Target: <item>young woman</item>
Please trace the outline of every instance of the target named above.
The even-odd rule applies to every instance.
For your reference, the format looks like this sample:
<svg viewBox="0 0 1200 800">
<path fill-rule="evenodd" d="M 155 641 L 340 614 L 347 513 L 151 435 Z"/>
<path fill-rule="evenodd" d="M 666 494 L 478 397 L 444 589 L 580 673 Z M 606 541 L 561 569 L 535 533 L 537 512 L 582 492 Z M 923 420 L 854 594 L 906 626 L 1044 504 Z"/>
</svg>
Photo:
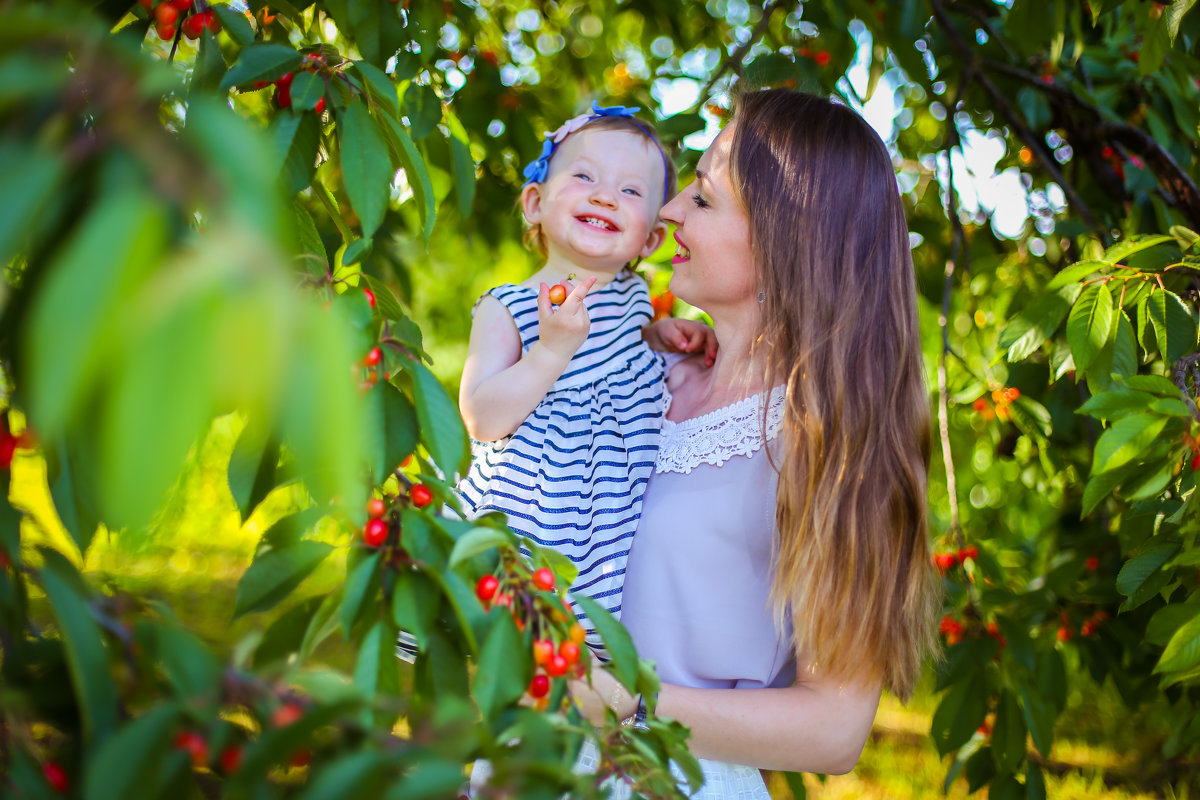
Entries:
<svg viewBox="0 0 1200 800">
<path fill-rule="evenodd" d="M 873 721 L 882 687 L 907 699 L 934 644 L 939 588 L 931 567 L 925 522 L 929 425 L 907 228 L 888 150 L 855 112 L 822 98 L 774 89 L 741 96 L 731 121 L 699 161 L 695 182 L 662 208 L 661 217 L 676 228 L 672 293 L 709 313 L 719 345 L 714 365 L 690 356 L 676 363 L 668 376 L 669 406 L 626 573 L 622 617 L 643 656 L 655 660 L 663 683 L 656 712 L 691 727 L 691 748 L 706 770 L 701 798 L 768 798 L 758 768 L 844 774 L 856 763 Z M 599 675 L 595 691 L 574 687 L 590 718 L 603 718 L 606 706 L 625 719 L 642 703 Z"/>
</svg>

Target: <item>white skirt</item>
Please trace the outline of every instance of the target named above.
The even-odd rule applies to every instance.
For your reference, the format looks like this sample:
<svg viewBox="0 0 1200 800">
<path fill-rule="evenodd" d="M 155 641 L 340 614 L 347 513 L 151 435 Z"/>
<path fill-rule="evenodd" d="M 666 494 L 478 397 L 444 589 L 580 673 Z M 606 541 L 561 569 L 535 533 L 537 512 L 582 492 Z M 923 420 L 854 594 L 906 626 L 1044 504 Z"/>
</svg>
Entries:
<svg viewBox="0 0 1200 800">
<path fill-rule="evenodd" d="M 699 790 L 688 796 L 694 800 L 772 800 L 758 768 L 704 759 L 698 759 L 704 775 L 704 783 Z M 598 752 L 592 740 L 585 740 L 575 767 L 576 772 L 594 772 L 598 764 Z M 605 785 L 611 790 L 611 800 L 627 800 L 633 797 L 631 788 L 628 784 L 614 780 Z M 671 769 L 678 781 L 681 790 L 686 791 L 687 783 L 682 771 L 672 762 Z"/>
</svg>

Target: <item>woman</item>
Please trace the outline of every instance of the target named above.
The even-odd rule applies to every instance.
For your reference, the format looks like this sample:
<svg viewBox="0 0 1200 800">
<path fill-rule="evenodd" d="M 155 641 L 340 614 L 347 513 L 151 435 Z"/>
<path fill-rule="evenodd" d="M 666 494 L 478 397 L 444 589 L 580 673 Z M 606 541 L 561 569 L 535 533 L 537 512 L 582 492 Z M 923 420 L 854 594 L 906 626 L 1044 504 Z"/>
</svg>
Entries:
<svg viewBox="0 0 1200 800">
<path fill-rule="evenodd" d="M 694 356 L 675 364 L 669 376 L 670 403 L 654 474 L 647 488 L 626 576 L 621 616 L 643 656 L 655 660 L 663 683 L 656 712 L 690 726 L 692 752 L 702 759 L 708 781 L 698 797 L 768 797 L 757 768 L 840 774 L 854 767 L 872 724 L 882 686 L 907 700 L 932 647 L 939 594 L 929 559 L 925 502 L 929 428 L 907 228 L 889 155 L 877 135 L 855 112 L 816 96 L 773 90 L 742 95 L 731 121 L 699 161 L 695 182 L 660 211 L 678 242 L 670 291 L 711 315 L 720 349 L 712 368 Z M 634 714 L 639 702 L 598 674 L 595 692 L 581 692 L 589 718 L 603 718 L 605 703 L 623 718 Z"/>
</svg>

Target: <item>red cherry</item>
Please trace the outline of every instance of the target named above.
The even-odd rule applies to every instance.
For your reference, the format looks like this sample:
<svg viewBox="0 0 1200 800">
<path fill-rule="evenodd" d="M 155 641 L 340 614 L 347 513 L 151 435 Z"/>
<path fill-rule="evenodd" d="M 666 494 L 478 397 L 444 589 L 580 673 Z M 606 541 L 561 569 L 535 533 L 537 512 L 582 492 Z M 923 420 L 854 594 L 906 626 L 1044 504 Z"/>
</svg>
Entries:
<svg viewBox="0 0 1200 800">
<path fill-rule="evenodd" d="M 1085 561 L 1085 568 L 1089 571 L 1094 572 L 1098 570 L 1100 565 L 1100 559 L 1095 556 L 1090 556 Z"/>
<path fill-rule="evenodd" d="M 549 299 L 552 304 L 557 305 L 561 305 L 565 300 L 568 293 L 566 287 L 561 284 L 556 284 L 549 289 Z"/>
<path fill-rule="evenodd" d="M 937 569 L 944 574 L 958 563 L 958 557 L 955 553 L 947 552 L 940 552 L 934 554 L 933 562 Z"/>
<path fill-rule="evenodd" d="M 202 768 L 208 764 L 208 747 L 203 737 L 194 731 L 182 731 L 175 737 L 174 744 L 175 749 L 188 753 L 194 768 Z"/>
<path fill-rule="evenodd" d="M 552 641 L 547 639 L 538 639 L 533 642 L 532 650 L 535 663 L 540 666 L 545 664 L 554 656 L 554 645 Z"/>
<path fill-rule="evenodd" d="M 549 676 L 554 677 L 558 677 L 564 675 L 570 666 L 564 657 L 556 654 L 547 662 L 544 668 Z"/>
<path fill-rule="evenodd" d="M 1194 452 L 1190 465 L 1193 472 L 1194 472 L 1200 469 L 1200 450 Z"/>
<path fill-rule="evenodd" d="M 493 575 L 485 575 L 479 579 L 476 585 L 475 592 L 480 601 L 486 605 L 491 602 L 496 595 L 499 588 L 499 581 L 497 577 Z"/>
<path fill-rule="evenodd" d="M 219 757 L 219 762 L 222 770 L 226 775 L 230 775 L 237 771 L 241 761 L 242 755 L 242 749 L 237 746 L 229 746 L 223 749 Z"/>
<path fill-rule="evenodd" d="M 377 498 L 372 498 L 368 500 L 367 509 L 369 517 L 374 518 L 379 518 L 383 517 L 387 510 L 387 506 L 384 500 Z"/>
<path fill-rule="evenodd" d="M 179 11 L 168 0 L 155 7 L 154 12 L 156 20 L 159 25 L 174 25 L 179 15 Z"/>
<path fill-rule="evenodd" d="M 427 506 L 432 502 L 433 496 L 431 490 L 424 484 L 419 483 L 412 486 L 410 490 L 410 499 L 413 505 L 417 508 L 423 508 Z"/>
<path fill-rule="evenodd" d="M 382 350 L 377 346 L 372 348 L 364 358 L 362 363 L 366 366 L 371 367 L 377 366 L 380 362 L 382 357 Z"/>
<path fill-rule="evenodd" d="M 290 766 L 297 768 L 305 767 L 309 764 L 311 757 L 311 752 L 307 749 L 300 749 L 290 760 Z"/>
<path fill-rule="evenodd" d="M 197 40 L 201 35 L 205 26 L 203 17 L 199 14 L 193 14 L 185 19 L 182 25 L 184 35 L 190 40 Z"/>
<path fill-rule="evenodd" d="M 555 583 L 555 578 L 553 573 L 549 568 L 543 567 L 534 571 L 532 575 L 532 581 L 537 588 L 544 591 L 550 591 L 554 589 Z"/>
<path fill-rule="evenodd" d="M 825 67 L 831 62 L 831 54 L 825 50 L 821 50 L 816 52 L 814 59 L 819 67 Z"/>
<path fill-rule="evenodd" d="M 586 638 L 586 631 L 582 626 L 575 624 L 570 627 L 568 631 L 568 636 L 570 640 L 579 645 L 583 644 Z"/>
<path fill-rule="evenodd" d="M 66 773 L 62 767 L 57 763 L 53 761 L 48 761 L 42 765 L 42 772 L 44 777 L 51 788 L 57 793 L 66 794 L 70 787 L 70 782 Z"/>
<path fill-rule="evenodd" d="M 289 72 L 283 75 L 275 81 L 276 86 L 280 88 L 285 88 L 289 89 L 293 81 L 294 77 L 293 73 Z"/>
<path fill-rule="evenodd" d="M 378 547 L 384 543 L 388 535 L 388 525 L 381 519 L 373 518 L 368 520 L 363 530 L 363 537 L 364 543 L 373 548 Z"/>
<path fill-rule="evenodd" d="M 534 698 L 540 698 L 545 696 L 549 693 L 550 687 L 550 678 L 543 674 L 536 674 L 533 678 L 529 686 L 528 693 Z"/>
<path fill-rule="evenodd" d="M 222 30 L 222 26 L 219 20 L 215 15 L 211 8 L 203 12 L 202 16 L 205 16 L 205 23 L 210 32 L 216 35 Z"/>
<path fill-rule="evenodd" d="M 303 709 L 299 704 L 290 702 L 282 705 L 272 713 L 271 721 L 273 726 L 279 728 L 285 727 L 297 721 L 303 714 Z"/>
<path fill-rule="evenodd" d="M 366 295 L 368 299 L 369 304 L 371 308 L 375 308 L 376 304 L 376 298 L 374 293 L 368 288 L 363 288 L 362 290 Z"/>
<path fill-rule="evenodd" d="M 512 597 L 507 594 L 500 594 L 495 600 L 495 604 L 498 606 L 511 608 L 512 604 Z M 516 620 L 519 629 L 523 631 L 523 623 L 520 619 Z"/>
<path fill-rule="evenodd" d="M 313 110 L 317 114 L 321 114 L 325 107 L 325 98 L 321 96 L 316 103 Z"/>
<path fill-rule="evenodd" d="M 160 39 L 167 41 L 175 39 L 176 29 L 174 24 L 156 23 L 155 30 Z"/>
<path fill-rule="evenodd" d="M 9 469 L 11 465 L 18 443 L 17 438 L 6 432 L 0 432 L 0 468 Z"/>
<path fill-rule="evenodd" d="M 1065 625 L 1061 625 L 1057 630 L 1056 637 L 1059 642 L 1066 642 L 1072 638 L 1072 634 L 1069 628 Z"/>
<path fill-rule="evenodd" d="M 152 12 L 153 8 L 153 0 L 138 0 L 139 4 L 147 10 Z"/>
<path fill-rule="evenodd" d="M 968 558 L 974 560 L 978 560 L 978 548 L 972 545 L 958 551 L 957 558 L 964 563 Z"/>
<path fill-rule="evenodd" d="M 193 0 L 167 0 L 170 4 L 176 8 L 176 10 L 182 13 L 190 10 L 193 4 Z"/>
<path fill-rule="evenodd" d="M 559 651 L 559 655 L 565 660 L 568 665 L 573 665 L 578 661 L 581 653 L 580 646 L 574 642 L 568 640 L 563 642 L 560 646 Z"/>
</svg>

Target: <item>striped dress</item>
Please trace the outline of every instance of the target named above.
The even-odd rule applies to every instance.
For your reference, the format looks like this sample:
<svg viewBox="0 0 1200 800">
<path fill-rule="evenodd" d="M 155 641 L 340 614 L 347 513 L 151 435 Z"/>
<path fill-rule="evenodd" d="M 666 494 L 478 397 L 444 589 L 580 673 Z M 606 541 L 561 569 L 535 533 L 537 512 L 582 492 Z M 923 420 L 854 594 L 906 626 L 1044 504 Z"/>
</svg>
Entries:
<svg viewBox="0 0 1200 800">
<path fill-rule="evenodd" d="M 593 289 L 585 298 L 590 320 L 589 335 L 540 404 L 512 435 L 496 442 L 472 442 L 473 463 L 458 487 L 470 517 L 497 510 L 506 513 L 510 527 L 539 545 L 567 555 L 580 571 L 570 591 L 588 596 L 619 617 L 626 560 L 639 518 L 643 494 L 656 459 L 665 396 L 664 361 L 643 342 L 640 329 L 653 317 L 647 286 L 641 278 L 625 270 L 605 286 Z M 522 355 L 538 340 L 537 293 L 533 289 L 507 283 L 488 292 L 511 312 L 522 340 Z M 575 609 L 595 646 L 599 640 L 579 609 Z"/>
</svg>

